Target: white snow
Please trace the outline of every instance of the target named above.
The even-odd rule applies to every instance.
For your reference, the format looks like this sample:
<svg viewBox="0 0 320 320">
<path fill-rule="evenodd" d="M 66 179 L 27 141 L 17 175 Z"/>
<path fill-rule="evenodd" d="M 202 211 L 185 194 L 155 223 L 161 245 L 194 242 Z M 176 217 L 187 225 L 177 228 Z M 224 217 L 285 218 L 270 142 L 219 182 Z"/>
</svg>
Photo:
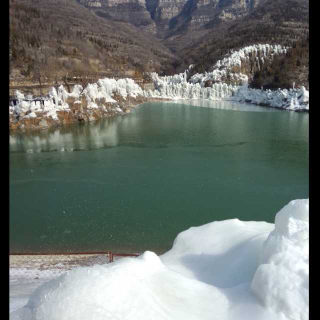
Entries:
<svg viewBox="0 0 320 320">
<path fill-rule="evenodd" d="M 38 100 L 37 102 L 33 101 L 32 95 L 29 100 L 25 101 L 25 96 L 20 92 L 16 90 L 16 95 L 18 102 L 16 106 L 9 106 L 9 112 L 21 118 L 34 118 L 38 116 L 35 112 L 58 121 L 57 111 L 71 111 L 69 106 L 66 101 L 70 97 L 77 99 L 75 103 L 81 103 L 81 97 L 84 97 L 87 102 L 87 109 L 99 109 L 99 101 L 103 98 L 106 102 L 113 103 L 118 102 L 113 98 L 114 94 L 118 94 L 125 100 L 129 97 L 136 97 L 143 94 L 143 91 L 139 85 L 134 82 L 134 80 L 128 78 L 116 80 L 114 79 L 104 78 L 106 79 L 99 79 L 97 83 L 89 84 L 84 90 L 81 85 L 75 85 L 71 93 L 68 93 L 62 85 L 58 87 L 58 90 L 52 87 L 43 105 Z M 117 107 L 115 110 L 122 113 Z M 100 107 L 105 110 L 104 106 Z"/>
<path fill-rule="evenodd" d="M 285 54 L 289 48 L 278 45 L 261 44 L 246 47 L 231 53 L 218 62 L 212 67 L 213 71 L 194 75 L 187 81 L 187 75 L 191 70 L 190 66 L 185 72 L 171 76 L 160 77 L 157 73 L 151 73 L 150 75 L 155 86 L 155 90 L 144 91 L 144 96 L 149 97 L 162 98 L 176 100 L 189 99 L 214 100 L 233 100 L 243 102 L 296 111 L 309 110 L 309 93 L 304 87 L 287 90 L 286 89 L 268 90 L 253 89 L 248 87 L 248 76 L 240 72 L 242 63 L 250 59 L 254 54 L 258 67 L 264 60 L 264 58 L 273 59 L 274 55 Z M 228 74 L 231 82 L 239 84 L 237 85 L 228 84 L 223 82 L 226 78 Z M 213 85 L 205 87 L 206 80 L 213 80 Z M 234 67 L 239 67 L 236 73 Z"/>
<path fill-rule="evenodd" d="M 77 103 L 81 103 L 81 97 L 86 100 L 88 109 L 101 109 L 105 112 L 105 107 L 98 104 L 103 98 L 105 102 L 116 103 L 115 95 L 119 95 L 125 100 L 129 97 L 135 97 L 139 96 L 177 100 L 185 99 L 218 100 L 233 100 L 272 107 L 296 111 L 309 111 L 309 93 L 304 87 L 271 91 L 248 88 L 248 76 L 240 72 L 242 63 L 254 57 L 258 66 L 263 63 L 265 58 L 271 59 L 276 55 L 285 54 L 288 48 L 278 45 L 260 44 L 242 48 L 237 51 L 232 51 L 212 67 L 212 71 L 194 75 L 187 81 L 187 75 L 193 67 L 192 65 L 183 73 L 161 77 L 156 73 L 149 73 L 156 90 L 144 90 L 132 79 L 127 78 L 118 80 L 107 78 L 101 79 L 85 88 L 80 85 L 75 85 L 72 92 L 68 93 L 62 85 L 57 90 L 53 87 L 43 105 L 32 100 L 32 97 L 25 97 L 21 92 L 15 91 L 18 102 L 16 106 L 9 106 L 9 113 L 21 119 L 26 118 L 35 118 L 39 116 L 50 117 L 58 122 L 57 111 L 71 111 L 66 101 L 70 97 L 75 98 Z M 224 83 L 227 76 L 232 83 L 237 83 L 238 85 Z M 212 80 L 214 84 L 205 87 L 207 80 Z M 115 112 L 123 113 L 120 108 L 114 107 Z"/>
<path fill-rule="evenodd" d="M 309 282 L 308 270 L 309 256 L 308 246 L 309 232 L 309 200 L 296 200 L 291 202 L 276 214 L 275 224 L 263 222 L 244 222 L 236 219 L 214 222 L 198 227 L 193 227 L 179 234 L 175 240 L 171 250 L 159 257 L 155 253 L 147 251 L 138 258 L 126 258 L 110 264 L 78 268 L 69 271 L 59 277 L 40 286 L 32 293 L 27 305 L 11 312 L 10 319 L 21 320 L 36 319 L 57 320 L 76 319 L 80 320 L 137 319 L 191 319 L 242 320 L 246 319 L 273 320 L 308 320 Z M 23 295 L 20 305 L 27 300 Z"/>
<path fill-rule="evenodd" d="M 259 44 L 257 45 L 248 46 L 235 51 L 231 50 L 231 54 L 218 61 L 213 67 L 213 72 L 206 72 L 203 74 L 196 74 L 191 77 L 190 82 L 195 83 L 201 83 L 203 87 L 204 82 L 208 80 L 212 80 L 220 82 L 228 73 L 232 81 L 240 81 L 241 84 L 248 82 L 248 76 L 239 72 L 241 71 L 235 72 L 231 71 L 235 67 L 239 67 L 240 71 L 243 62 L 249 60 L 253 54 L 254 55 L 259 69 L 260 65 L 260 62 L 263 63 L 265 57 L 272 59 L 275 55 L 284 54 L 288 51 L 288 47 L 284 47 L 280 45 Z"/>
<path fill-rule="evenodd" d="M 275 224 L 275 229 L 264 243 L 260 256 L 260 264 L 254 276 L 251 286 L 252 290 L 261 300 L 265 306 L 277 311 L 283 313 L 290 319 L 294 319 L 305 320 L 309 319 L 309 217 L 309 200 L 296 200 L 291 202 L 276 215 Z"/>
<path fill-rule="evenodd" d="M 232 96 L 235 91 L 237 87 L 223 83 L 216 83 L 211 87 L 203 87 L 198 83 L 194 84 L 187 81 L 187 72 L 172 76 L 159 77 L 157 73 L 151 73 L 151 77 L 153 81 L 155 86 L 155 90 L 144 91 L 145 96 L 150 97 L 171 99 L 175 100 L 188 99 L 200 99 L 219 100 L 226 99 Z"/>
<path fill-rule="evenodd" d="M 304 87 L 279 90 L 265 90 L 248 88 L 248 76 L 240 72 L 242 63 L 254 57 L 258 66 L 266 59 L 273 59 L 274 55 L 285 54 L 289 48 L 279 45 L 260 44 L 242 48 L 237 51 L 232 51 L 212 67 L 212 71 L 194 75 L 187 81 L 187 75 L 194 66 L 190 65 L 184 73 L 162 77 L 155 73 L 149 73 L 155 86 L 155 90 L 144 90 L 132 79 L 127 78 L 118 80 L 107 78 L 101 79 L 96 83 L 90 84 L 84 89 L 79 85 L 75 85 L 72 92 L 68 93 L 62 85 L 56 90 L 53 86 L 43 106 L 38 102 L 32 101 L 32 97 L 26 97 L 17 90 L 16 95 L 19 103 L 15 106 L 9 106 L 9 113 L 24 118 L 35 118 L 38 114 L 58 120 L 57 111 L 71 111 L 66 101 L 70 97 L 76 98 L 76 103 L 81 103 L 81 97 L 86 100 L 88 109 L 101 109 L 105 111 L 104 106 L 100 106 L 99 102 L 103 99 L 110 103 L 118 103 L 114 95 L 119 95 L 125 100 L 129 97 L 142 96 L 152 98 L 159 98 L 175 100 L 189 99 L 214 100 L 233 100 L 272 107 L 296 111 L 309 110 L 309 93 Z M 238 85 L 224 83 L 227 76 L 232 83 L 237 83 Z M 207 80 L 213 80 L 212 86 L 206 86 Z M 114 110 L 121 113 L 117 106 Z"/>
<path fill-rule="evenodd" d="M 255 104 L 284 109 L 297 111 L 302 110 L 309 110 L 309 92 L 303 86 L 299 88 L 291 89 L 266 90 L 249 88 L 247 84 L 240 87 L 234 92 L 234 96 L 230 99 L 242 102 L 249 102 Z"/>
<path fill-rule="evenodd" d="M 161 77 L 156 73 L 152 73 L 151 76 L 155 86 L 155 90 L 144 91 L 144 95 L 148 97 L 165 98 L 175 100 L 211 100 L 215 101 L 224 100 L 231 100 L 240 102 L 244 102 L 271 107 L 297 111 L 298 110 L 309 110 L 309 92 L 303 87 L 287 90 L 288 89 L 266 90 L 249 88 L 247 82 L 240 86 L 235 86 L 224 83 L 215 83 L 210 87 L 204 87 L 199 83 L 191 83 L 186 80 L 186 73 L 182 73 L 178 75 Z"/>
</svg>

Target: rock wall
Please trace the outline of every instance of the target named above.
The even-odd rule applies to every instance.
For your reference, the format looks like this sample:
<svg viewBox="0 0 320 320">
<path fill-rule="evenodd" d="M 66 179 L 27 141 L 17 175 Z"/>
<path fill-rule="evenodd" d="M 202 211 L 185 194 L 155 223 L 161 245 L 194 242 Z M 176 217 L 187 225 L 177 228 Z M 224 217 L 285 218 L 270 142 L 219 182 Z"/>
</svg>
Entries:
<svg viewBox="0 0 320 320">
<path fill-rule="evenodd" d="M 97 0 L 93 1 L 89 0 L 77 0 L 79 3 L 92 10 L 98 15 L 102 17 L 120 21 L 128 22 L 142 29 L 154 34 L 156 31 L 156 26 L 150 15 L 150 13 L 147 8 L 147 4 L 145 0 Z"/>
<path fill-rule="evenodd" d="M 109 18 L 129 22 L 137 26 L 154 34 L 156 33 L 160 38 L 170 35 L 180 28 L 187 28 L 196 29 L 204 26 L 211 21 L 232 20 L 248 14 L 258 4 L 259 0 L 93 0 L 76 0 L 81 4 L 92 10 L 102 17 Z"/>
</svg>

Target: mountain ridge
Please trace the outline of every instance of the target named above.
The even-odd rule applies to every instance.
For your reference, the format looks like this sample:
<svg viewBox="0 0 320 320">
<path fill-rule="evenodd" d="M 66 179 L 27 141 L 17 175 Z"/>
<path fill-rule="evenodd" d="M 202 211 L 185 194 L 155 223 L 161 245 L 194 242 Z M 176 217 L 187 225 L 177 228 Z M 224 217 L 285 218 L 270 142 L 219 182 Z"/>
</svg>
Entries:
<svg viewBox="0 0 320 320">
<path fill-rule="evenodd" d="M 34 78 L 40 68 L 53 72 L 55 63 L 60 69 L 54 71 L 59 79 L 69 72 L 90 72 L 107 71 L 111 74 L 121 70 L 130 70 L 138 76 L 142 77 L 144 72 L 158 72 L 162 74 L 172 74 L 182 72 L 192 63 L 194 73 L 208 71 L 214 64 L 231 50 L 236 50 L 249 45 L 269 43 L 292 47 L 296 43 L 308 44 L 309 34 L 309 3 L 305 0 L 285 0 L 281 2 L 274 0 L 178 0 L 173 1 L 161 0 L 50 0 L 10 0 L 10 66 L 12 79 Z M 308 78 L 306 74 L 308 67 L 308 49 L 299 51 L 301 56 L 296 64 L 302 64 L 303 82 Z M 260 80 L 267 75 L 263 71 L 259 76 Z M 28 14 L 33 15 L 33 21 L 27 18 Z M 36 30 L 33 35 L 30 30 Z"/>
</svg>

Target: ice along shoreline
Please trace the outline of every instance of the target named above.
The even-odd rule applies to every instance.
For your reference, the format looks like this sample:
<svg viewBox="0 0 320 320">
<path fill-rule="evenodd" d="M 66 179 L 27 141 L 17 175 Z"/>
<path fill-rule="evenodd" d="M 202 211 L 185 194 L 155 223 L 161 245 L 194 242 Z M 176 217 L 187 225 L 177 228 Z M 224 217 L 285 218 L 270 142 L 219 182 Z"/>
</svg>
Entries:
<svg viewBox="0 0 320 320">
<path fill-rule="evenodd" d="M 42 100 L 36 99 L 30 95 L 26 97 L 17 90 L 16 94 L 16 102 L 9 105 L 9 130 L 21 130 L 44 129 L 49 127 L 84 121 L 93 121 L 105 117 L 126 114 L 135 106 L 144 102 L 171 100 L 192 100 L 196 99 L 217 101 L 228 100 L 268 107 L 299 112 L 309 112 L 309 91 L 303 86 L 289 89 L 267 90 L 250 88 L 248 84 L 252 79 L 252 70 L 260 70 L 265 60 L 272 60 L 276 55 L 286 54 L 288 48 L 277 45 L 262 44 L 245 47 L 226 56 L 212 67 L 212 71 L 194 75 L 188 79 L 188 75 L 193 67 L 191 64 L 185 72 L 171 76 L 160 76 L 156 73 L 150 73 L 153 89 L 144 90 L 132 79 L 127 78 L 117 80 L 108 78 L 100 79 L 97 83 L 89 84 L 84 88 L 80 85 L 75 85 L 70 94 L 62 85 L 56 89 L 53 87 L 46 98 Z"/>
<path fill-rule="evenodd" d="M 116 80 L 107 78 L 101 79 L 96 84 L 90 84 L 85 90 L 79 85 L 75 86 L 72 92 L 68 93 L 62 85 L 57 90 L 53 87 L 47 97 L 41 101 L 31 96 L 25 96 L 18 91 L 16 104 L 9 105 L 9 130 L 28 130 L 45 129 L 80 122 L 94 121 L 102 118 L 127 114 L 136 106 L 143 103 L 157 101 L 191 100 L 234 101 L 285 110 L 300 112 L 309 112 L 309 92 L 303 87 L 295 89 L 279 89 L 275 91 L 249 88 L 246 84 L 239 86 L 234 86 L 223 83 L 215 84 L 211 87 L 202 87 L 198 84 L 193 84 L 183 81 L 184 75 L 181 75 L 182 82 L 163 81 L 156 83 L 156 90 L 143 90 L 131 79 L 124 79 Z"/>
</svg>

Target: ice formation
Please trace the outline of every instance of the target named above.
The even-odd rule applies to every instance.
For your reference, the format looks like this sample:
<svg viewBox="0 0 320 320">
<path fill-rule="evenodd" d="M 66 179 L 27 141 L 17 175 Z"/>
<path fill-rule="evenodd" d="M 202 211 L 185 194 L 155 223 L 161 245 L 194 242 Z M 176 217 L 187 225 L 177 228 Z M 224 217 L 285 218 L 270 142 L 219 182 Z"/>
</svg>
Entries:
<svg viewBox="0 0 320 320">
<path fill-rule="evenodd" d="M 213 87 L 203 87 L 198 83 L 194 84 L 187 81 L 187 72 L 176 75 L 160 77 L 158 74 L 152 72 L 151 77 L 155 86 L 155 90 L 144 91 L 146 97 L 163 98 L 176 100 L 185 99 L 198 99 L 221 100 L 226 99 L 231 97 L 236 90 L 237 87 L 223 83 L 216 83 L 211 86 Z"/>
<path fill-rule="evenodd" d="M 100 79 L 97 83 L 89 84 L 84 90 L 81 85 L 75 85 L 71 93 L 68 93 L 62 85 L 58 87 L 57 91 L 53 86 L 52 88 L 43 104 L 42 104 L 31 97 L 25 97 L 21 92 L 17 91 L 16 96 L 18 103 L 15 105 L 9 105 L 9 114 L 17 116 L 20 118 L 32 118 L 37 116 L 36 113 L 44 114 L 47 117 L 51 117 L 56 120 L 58 119 L 57 114 L 58 111 L 71 111 L 67 101 L 68 98 L 76 98 L 81 103 L 82 96 L 87 102 L 87 108 L 90 109 L 98 108 L 97 102 L 103 98 L 106 102 L 114 104 L 114 110 L 121 112 L 123 111 L 117 106 L 117 101 L 112 97 L 115 95 L 119 95 L 125 100 L 129 97 L 136 97 L 143 94 L 143 91 L 139 85 L 134 82 L 134 80 L 128 78 L 116 80 L 114 79 L 106 78 L 104 79 Z"/>
<path fill-rule="evenodd" d="M 260 44 L 242 48 L 219 61 L 213 67 L 213 71 L 193 75 L 188 81 L 187 76 L 192 66 L 191 64 L 186 72 L 170 76 L 165 76 L 161 77 L 156 73 L 151 73 L 150 76 L 155 86 L 155 90 L 144 91 L 144 95 L 148 97 L 164 98 L 173 100 L 190 99 L 225 100 L 231 100 L 290 110 L 297 111 L 309 111 L 309 93 L 304 87 L 298 88 L 293 88 L 289 90 L 284 89 L 272 90 L 254 89 L 248 87 L 248 76 L 240 72 L 243 62 L 247 61 L 254 56 L 258 67 L 260 62 L 267 58 L 271 59 L 276 55 L 287 53 L 288 47 L 283 47 L 279 45 Z M 237 85 L 227 84 L 222 81 L 228 76 L 235 82 L 240 83 Z M 209 85 L 205 85 L 209 79 L 213 82 Z M 236 67 L 238 72 L 231 71 Z"/>
<path fill-rule="evenodd" d="M 215 83 L 210 87 L 205 87 L 198 83 L 191 83 L 187 81 L 185 72 L 178 75 L 161 77 L 157 73 L 150 74 L 155 85 L 155 90 L 144 91 L 145 97 L 163 98 L 175 100 L 192 99 L 223 100 L 230 100 L 249 103 L 271 107 L 296 111 L 309 111 L 309 93 L 303 86 L 299 88 L 271 90 L 256 89 L 250 88 L 247 83 L 240 86 L 235 86 L 224 83 Z"/>
<path fill-rule="evenodd" d="M 288 51 L 288 47 L 284 47 L 280 45 L 259 44 L 257 45 L 248 46 L 235 51 L 231 51 L 231 54 L 220 60 L 213 66 L 213 72 L 206 72 L 203 74 L 196 74 L 191 77 L 190 82 L 193 83 L 199 83 L 203 86 L 206 80 L 220 81 L 228 75 L 229 75 L 231 81 L 238 81 L 242 84 L 248 82 L 248 76 L 240 72 L 243 62 L 247 61 L 253 56 L 259 69 L 261 64 L 265 58 L 272 59 L 275 55 L 284 54 Z M 233 67 L 238 67 L 239 72 L 232 72 Z"/>
<path fill-rule="evenodd" d="M 71 319 L 75 320 L 160 319 L 192 319 L 241 320 L 245 319 L 274 320 L 308 320 L 309 282 L 308 272 L 309 200 L 296 200 L 291 202 L 276 214 L 275 224 L 263 222 L 243 222 L 236 219 L 210 223 L 199 227 L 193 227 L 179 234 L 176 239 L 171 250 L 159 257 L 155 253 L 147 251 L 138 258 L 126 258 L 107 265 L 77 268 L 39 287 L 31 296 L 26 306 L 11 313 L 11 320 L 29 320 L 33 319 L 60 320 Z"/>
<path fill-rule="evenodd" d="M 114 95 L 119 95 L 125 100 L 128 96 L 132 97 L 143 96 L 149 98 L 159 98 L 176 100 L 187 99 L 227 100 L 233 100 L 296 111 L 309 111 L 309 93 L 304 87 L 288 89 L 266 90 L 253 89 L 248 87 L 248 76 L 240 72 L 243 63 L 254 57 L 259 69 L 263 59 L 271 59 L 276 55 L 285 54 L 288 48 L 278 45 L 260 44 L 243 48 L 230 54 L 217 62 L 213 67 L 213 71 L 194 75 L 187 81 L 187 75 L 193 67 L 192 65 L 183 73 L 170 76 L 160 76 L 156 73 L 150 74 L 155 90 L 144 90 L 130 78 L 116 80 L 107 78 L 100 80 L 96 83 L 90 84 L 84 89 L 79 85 L 74 86 L 73 91 L 69 94 L 62 85 L 57 90 L 53 87 L 43 105 L 38 101 L 29 100 L 20 92 L 15 93 L 19 103 L 9 106 L 9 114 L 21 118 L 36 118 L 38 112 L 58 121 L 57 111 L 71 111 L 66 100 L 70 97 L 76 98 L 81 104 L 81 98 L 87 100 L 87 109 L 99 109 L 99 100 L 114 104 L 114 111 L 122 113 L 122 109 L 117 106 L 117 101 Z M 223 81 L 227 78 L 238 85 L 227 84 Z M 213 82 L 208 84 L 208 79 Z"/>
<path fill-rule="evenodd" d="M 247 84 L 237 88 L 232 99 L 241 102 L 247 102 L 255 104 L 260 105 L 276 108 L 291 110 L 296 111 L 309 111 L 309 92 L 303 86 L 299 88 L 289 89 L 268 90 L 258 89 L 249 88 Z"/>
</svg>

